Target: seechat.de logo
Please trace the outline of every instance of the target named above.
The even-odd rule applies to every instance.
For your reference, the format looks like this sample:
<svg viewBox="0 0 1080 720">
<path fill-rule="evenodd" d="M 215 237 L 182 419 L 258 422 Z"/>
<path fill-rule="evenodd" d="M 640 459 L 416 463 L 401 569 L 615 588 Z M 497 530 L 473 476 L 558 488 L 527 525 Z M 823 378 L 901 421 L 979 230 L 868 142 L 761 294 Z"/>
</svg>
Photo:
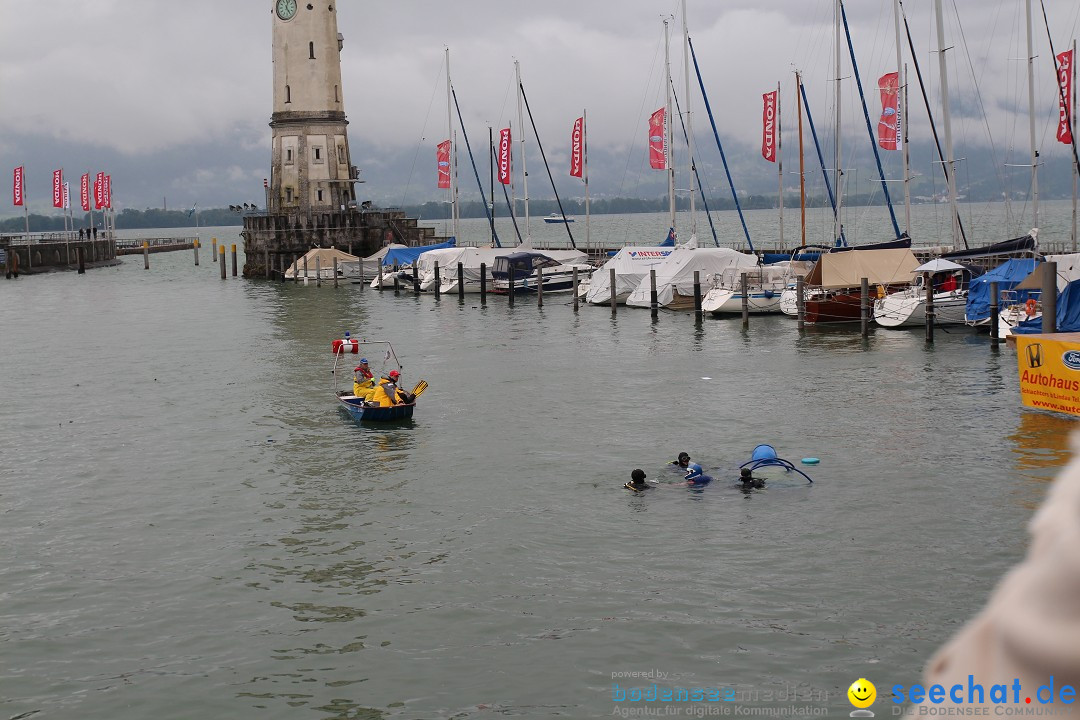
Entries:
<svg viewBox="0 0 1080 720">
<path fill-rule="evenodd" d="M 1062 363 L 1068 368 L 1074 370 L 1080 370 L 1080 351 L 1074 350 L 1070 350 L 1062 354 Z"/>
</svg>

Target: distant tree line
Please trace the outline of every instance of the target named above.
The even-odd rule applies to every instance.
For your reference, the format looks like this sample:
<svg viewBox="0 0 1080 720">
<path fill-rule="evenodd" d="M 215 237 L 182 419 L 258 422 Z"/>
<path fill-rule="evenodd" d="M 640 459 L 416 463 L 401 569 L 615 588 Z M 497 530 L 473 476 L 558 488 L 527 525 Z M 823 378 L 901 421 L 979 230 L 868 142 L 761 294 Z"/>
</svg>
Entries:
<svg viewBox="0 0 1080 720">
<path fill-rule="evenodd" d="M 195 227 L 196 221 L 195 213 L 189 214 L 189 210 L 175 210 L 151 209 L 141 210 L 126 209 L 116 214 L 116 229 L 129 229 Z M 232 226 L 243 224 L 241 215 L 227 208 L 210 208 L 197 211 L 199 226 Z M 30 232 L 56 232 L 65 230 L 65 218 L 59 215 L 42 215 L 31 213 L 29 217 Z M 26 231 L 26 218 L 17 216 L 0 221 L 0 233 L 19 233 Z M 75 229 L 91 227 L 90 213 L 84 213 L 73 217 Z M 98 227 L 102 227 L 101 213 L 94 212 L 94 220 Z"/>
</svg>

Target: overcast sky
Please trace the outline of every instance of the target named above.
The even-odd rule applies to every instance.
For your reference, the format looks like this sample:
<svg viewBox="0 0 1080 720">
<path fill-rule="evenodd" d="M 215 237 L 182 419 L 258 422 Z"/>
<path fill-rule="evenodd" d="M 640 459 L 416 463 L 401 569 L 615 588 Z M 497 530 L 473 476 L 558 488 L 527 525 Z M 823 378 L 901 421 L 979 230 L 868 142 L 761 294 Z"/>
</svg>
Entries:
<svg viewBox="0 0 1080 720">
<path fill-rule="evenodd" d="M 10 181 L 12 167 L 25 164 L 31 209 L 48 213 L 50 170 L 62 166 L 73 185 L 84 170 L 112 172 L 117 206 L 219 207 L 244 201 L 262 202 L 262 179 L 268 175 L 271 101 L 271 0 L 49 0 L 45 2 L 0 1 L 0 163 Z M 676 0 L 540 0 L 398 0 L 394 2 L 343 1 L 337 9 L 343 46 L 343 90 L 354 163 L 367 181 L 360 194 L 388 202 L 418 202 L 436 197 L 433 147 L 447 135 L 444 48 L 450 47 L 452 78 L 470 138 L 486 164 L 487 128 L 517 124 L 513 77 L 516 57 L 544 146 L 559 182 L 565 182 L 569 133 L 574 118 L 587 109 L 594 187 L 609 194 L 638 195 L 643 176 L 651 183 L 645 152 L 646 117 L 663 103 L 663 15 L 673 15 L 672 70 L 678 93 L 684 95 L 680 3 Z M 835 89 L 833 0 L 687 0 L 690 30 L 725 149 L 734 165 L 769 172 L 760 155 L 761 94 L 781 82 L 787 158 L 794 163 L 794 68 L 802 69 L 818 130 L 830 135 Z M 1022 0 L 944 0 L 954 129 L 958 144 L 994 148 L 999 155 L 1027 153 L 1027 95 Z M 880 112 L 875 80 L 896 66 L 891 0 L 849 0 L 847 11 L 872 119 Z M 1056 91 L 1045 29 L 1035 0 L 1037 132 L 1045 162 L 1067 162 L 1067 148 L 1054 142 Z M 904 4 L 937 112 L 938 74 L 931 0 L 909 0 Z M 841 105 L 845 147 L 870 148 L 845 47 Z M 1080 4 L 1074 0 L 1045 0 L 1059 53 L 1077 33 Z M 695 133 L 702 155 L 716 149 L 696 84 L 691 95 Z M 923 111 L 911 98 L 912 138 L 929 139 Z M 9 200 L 0 205 L 0 215 L 16 213 Z"/>
</svg>

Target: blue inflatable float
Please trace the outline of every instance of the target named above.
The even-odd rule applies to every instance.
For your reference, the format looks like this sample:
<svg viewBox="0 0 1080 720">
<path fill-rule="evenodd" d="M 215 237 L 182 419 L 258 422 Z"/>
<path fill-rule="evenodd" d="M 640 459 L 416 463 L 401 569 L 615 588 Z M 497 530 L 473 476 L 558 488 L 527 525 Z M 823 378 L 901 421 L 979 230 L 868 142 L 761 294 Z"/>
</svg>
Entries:
<svg viewBox="0 0 1080 720">
<path fill-rule="evenodd" d="M 807 474 L 797 468 L 789 461 L 778 457 L 776 451 L 771 445 L 765 444 L 760 444 L 754 448 L 751 459 L 741 465 L 739 469 L 749 467 L 752 472 L 758 468 L 767 467 L 780 467 L 789 472 L 794 471 L 812 483 L 814 482 Z M 808 458 L 802 461 L 806 462 L 812 458 Z"/>
</svg>

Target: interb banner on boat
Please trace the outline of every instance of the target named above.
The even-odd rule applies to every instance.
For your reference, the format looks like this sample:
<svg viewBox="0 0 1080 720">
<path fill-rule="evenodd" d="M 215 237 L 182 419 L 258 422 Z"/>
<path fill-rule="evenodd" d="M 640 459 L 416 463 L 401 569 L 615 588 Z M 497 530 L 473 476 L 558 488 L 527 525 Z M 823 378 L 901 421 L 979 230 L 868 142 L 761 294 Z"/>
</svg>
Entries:
<svg viewBox="0 0 1080 720">
<path fill-rule="evenodd" d="M 1019 382 L 1022 402 L 1025 406 L 1080 416 L 1080 336 L 1074 333 L 1053 334 L 1016 335 Z"/>
<path fill-rule="evenodd" d="M 582 178 L 583 161 L 584 121 L 584 117 L 579 117 L 575 122 L 573 127 L 571 143 L 571 157 L 570 176 Z"/>
<path fill-rule="evenodd" d="M 878 143 L 881 148 L 887 150 L 898 150 L 900 128 L 899 127 L 900 118 L 898 108 L 899 77 L 897 71 L 882 76 L 879 80 L 879 88 L 881 96 L 882 112 L 878 126 Z"/>
<path fill-rule="evenodd" d="M 763 124 L 762 155 L 768 162 L 776 162 L 776 132 L 777 90 L 763 94 Z"/>
<path fill-rule="evenodd" d="M 14 169 L 13 178 L 13 205 L 20 206 L 24 205 L 24 170 L 22 165 Z"/>
<path fill-rule="evenodd" d="M 1073 50 L 1060 53 L 1056 56 L 1060 89 L 1059 101 L 1060 111 L 1057 138 L 1061 143 L 1072 144 L 1072 133 L 1070 125 L 1070 111 L 1072 96 Z"/>
<path fill-rule="evenodd" d="M 511 128 L 500 129 L 500 138 L 498 152 L 498 179 L 501 184 L 511 184 Z"/>
<path fill-rule="evenodd" d="M 447 140 L 437 145 L 438 188 L 442 189 L 446 189 L 450 188 L 450 155 L 451 141 Z"/>
<path fill-rule="evenodd" d="M 62 188 L 63 184 L 62 175 L 62 170 L 54 170 L 52 178 L 52 185 L 53 207 L 58 208 L 63 208 L 63 199 Z"/>
<path fill-rule="evenodd" d="M 649 125 L 649 151 L 650 167 L 654 169 L 663 170 L 667 168 L 665 146 L 666 134 L 665 130 L 666 108 L 660 108 L 650 116 Z"/>
<path fill-rule="evenodd" d="M 91 209 L 90 204 L 89 177 L 89 173 L 85 173 L 81 178 L 80 197 L 81 195 L 81 206 L 84 211 L 88 211 Z"/>
</svg>

